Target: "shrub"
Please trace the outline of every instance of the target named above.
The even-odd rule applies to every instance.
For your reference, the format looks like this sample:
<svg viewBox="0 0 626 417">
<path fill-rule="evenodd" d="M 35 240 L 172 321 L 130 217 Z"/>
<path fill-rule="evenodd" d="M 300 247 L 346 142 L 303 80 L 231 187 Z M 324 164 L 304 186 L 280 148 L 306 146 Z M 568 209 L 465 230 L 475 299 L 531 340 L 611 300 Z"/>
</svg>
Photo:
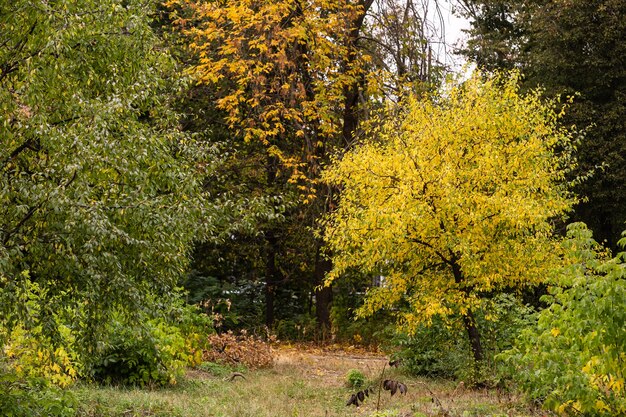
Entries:
<svg viewBox="0 0 626 417">
<path fill-rule="evenodd" d="M 51 384 L 43 378 L 36 378 L 32 377 L 25 379 L 15 373 L 13 369 L 5 363 L 0 363 L 0 409 L 3 415 L 15 417 L 67 417 L 74 416 L 77 404 L 75 398 L 69 392 Z"/>
<path fill-rule="evenodd" d="M 352 368 L 346 375 L 346 383 L 349 388 L 360 388 L 364 386 L 366 381 L 365 375 L 361 372 Z"/>
<path fill-rule="evenodd" d="M 205 338 L 201 334 L 207 329 L 206 324 L 207 320 L 196 314 L 193 307 L 173 304 L 168 322 L 163 318 L 136 320 L 132 323 L 119 317 L 115 318 L 108 327 L 106 341 L 91 360 L 89 368 L 92 377 L 99 382 L 138 385 L 153 384 L 162 385 L 175 383 L 182 374 L 185 367 L 197 365 L 202 362 L 202 350 Z"/>
<path fill-rule="evenodd" d="M 174 382 L 187 362 L 177 354 L 177 350 L 184 351 L 184 341 L 178 329 L 170 327 L 154 321 L 149 322 L 144 326 L 137 326 L 117 320 L 111 324 L 108 334 L 108 341 L 94 359 L 91 366 L 91 374 L 96 381 L 106 383 L 118 383 L 135 385 L 144 385 L 149 383 L 164 384 Z"/>
<path fill-rule="evenodd" d="M 40 335 L 38 327 L 28 332 L 21 326 L 14 328 L 4 347 L 4 353 L 9 361 L 7 365 L 15 376 L 23 380 L 36 379 L 42 379 L 52 384 L 63 388 L 69 386 L 78 378 L 80 367 L 77 355 L 72 349 L 73 341 L 68 327 L 59 324 L 60 339 L 55 346 Z"/>
<path fill-rule="evenodd" d="M 460 321 L 449 320 L 445 322 L 440 318 L 434 318 L 430 326 L 424 325 L 419 326 L 413 335 L 399 334 L 394 339 L 402 349 L 398 355 L 404 367 L 413 375 L 462 379 L 470 384 L 481 384 L 494 385 L 498 383 L 500 374 L 494 359 L 497 354 L 511 347 L 515 339 L 522 330 L 533 324 L 533 309 L 522 304 L 520 300 L 510 294 L 498 294 L 489 300 L 485 300 L 480 309 L 476 311 L 477 326 L 483 330 L 482 344 L 486 358 L 477 371 L 465 334 L 465 330 Z"/>
<path fill-rule="evenodd" d="M 591 233 L 583 223 L 569 225 L 567 238 L 563 244 L 570 264 L 558 272 L 556 283 L 543 299 L 551 305 L 539 313 L 536 327 L 523 331 L 515 347 L 501 356 L 511 373 L 530 398 L 543 402 L 544 406 L 561 414 L 604 416 L 626 415 L 626 393 L 624 383 L 626 375 L 626 311 L 623 307 L 626 302 L 626 252 L 612 259 L 602 259 L 602 249 L 592 238 Z M 626 233 L 620 244 L 626 247 Z"/>
<path fill-rule="evenodd" d="M 461 328 L 448 325 L 436 317 L 430 326 L 420 325 L 412 335 L 402 334 L 396 335 L 395 340 L 401 349 L 397 356 L 401 359 L 401 363 L 410 374 L 422 376 L 454 378 L 463 367 L 471 366 L 471 358 Z"/>
</svg>

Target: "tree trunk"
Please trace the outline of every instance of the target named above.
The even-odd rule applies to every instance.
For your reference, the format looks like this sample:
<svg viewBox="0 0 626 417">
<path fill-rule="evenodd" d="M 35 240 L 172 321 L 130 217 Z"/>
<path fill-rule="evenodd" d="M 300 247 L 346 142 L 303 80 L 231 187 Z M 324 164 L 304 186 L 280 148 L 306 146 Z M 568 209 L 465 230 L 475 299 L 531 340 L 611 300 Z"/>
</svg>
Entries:
<svg viewBox="0 0 626 417">
<path fill-rule="evenodd" d="M 276 264 L 277 244 L 277 240 L 273 232 L 271 231 L 266 232 L 267 249 L 266 251 L 265 282 L 265 324 L 270 328 L 274 325 L 274 320 L 276 284 L 279 280 L 278 276 L 279 272 Z"/>
<path fill-rule="evenodd" d="M 327 273 L 331 270 L 332 265 L 331 261 L 323 257 L 321 253 L 321 244 L 317 246 L 316 254 L 316 258 L 314 274 L 314 280 L 316 287 L 315 291 L 316 309 L 316 316 L 318 328 L 321 337 L 325 339 L 330 333 L 331 326 L 330 315 L 330 308 L 332 300 L 332 287 L 323 285 Z"/>
<path fill-rule="evenodd" d="M 467 314 L 463 318 L 464 323 L 468 336 L 474 359 L 476 365 L 482 361 L 484 357 L 479 332 L 476 326 L 475 319 L 472 310 L 468 310 Z"/>
<path fill-rule="evenodd" d="M 279 251 L 278 239 L 271 225 L 264 233 L 266 242 L 265 265 L 265 324 L 270 328 L 273 326 L 275 318 L 275 305 L 276 287 L 282 280 L 279 268 L 278 269 L 276 258 Z M 277 158 L 273 156 L 268 156 L 266 164 L 267 185 L 270 190 L 273 187 L 276 181 L 278 162 Z"/>
<path fill-rule="evenodd" d="M 468 309 L 466 314 L 463 317 L 464 326 L 467 332 L 470 345 L 473 354 L 475 367 L 482 361 L 484 357 L 479 330 L 476 326 L 475 318 L 471 309 Z M 465 280 L 461 268 L 454 256 L 451 261 L 451 262 L 455 283 L 462 284 Z"/>
</svg>

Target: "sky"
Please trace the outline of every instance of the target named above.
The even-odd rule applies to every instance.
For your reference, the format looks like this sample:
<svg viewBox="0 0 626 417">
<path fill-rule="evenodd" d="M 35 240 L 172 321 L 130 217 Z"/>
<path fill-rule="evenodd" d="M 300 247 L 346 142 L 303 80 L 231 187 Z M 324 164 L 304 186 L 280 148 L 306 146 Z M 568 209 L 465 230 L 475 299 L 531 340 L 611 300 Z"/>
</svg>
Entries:
<svg viewBox="0 0 626 417">
<path fill-rule="evenodd" d="M 468 36 L 461 31 L 471 28 L 468 20 L 459 16 L 453 12 L 457 0 L 439 0 L 439 5 L 443 19 L 445 35 L 445 50 L 440 52 L 439 57 L 445 57 L 445 63 L 456 69 L 460 69 L 466 63 L 463 57 L 453 54 L 454 47 L 461 46 L 464 41 Z"/>
</svg>

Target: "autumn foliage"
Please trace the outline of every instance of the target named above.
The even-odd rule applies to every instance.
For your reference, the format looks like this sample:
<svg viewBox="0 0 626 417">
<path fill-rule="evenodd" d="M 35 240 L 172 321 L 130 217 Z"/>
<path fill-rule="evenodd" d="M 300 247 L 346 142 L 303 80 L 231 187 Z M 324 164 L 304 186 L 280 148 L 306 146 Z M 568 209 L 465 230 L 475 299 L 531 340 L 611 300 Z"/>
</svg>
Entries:
<svg viewBox="0 0 626 417">
<path fill-rule="evenodd" d="M 225 112 L 227 126 L 248 141 L 259 141 L 292 172 L 292 181 L 296 182 L 305 178 L 314 179 L 318 172 L 316 163 L 325 153 L 329 143 L 341 136 L 344 121 L 342 113 L 347 90 L 362 79 L 369 57 L 356 51 L 354 33 L 365 12 L 362 2 L 318 0 L 303 1 L 291 0 L 278 2 L 243 0 L 224 2 L 209 2 L 190 0 L 171 0 L 166 3 L 171 9 L 174 22 L 185 37 L 196 63 L 187 70 L 198 83 L 212 87 L 215 91 L 217 107 Z"/>
<path fill-rule="evenodd" d="M 557 245 L 553 237 L 554 221 L 563 218 L 575 201 L 568 189 L 565 176 L 572 165 L 570 133 L 557 126 L 559 117 L 552 104 L 542 102 L 537 93 L 519 94 L 516 74 L 490 78 L 479 74 L 464 83 L 448 86 L 443 93 L 427 101 L 407 100 L 398 118 L 388 118 L 381 130 L 372 132 L 371 139 L 336 162 L 325 174 L 326 181 L 343 189 L 339 209 L 328 219 L 326 237 L 335 265 L 329 282 L 352 269 L 384 277 L 384 284 L 369 291 L 360 313 L 366 316 L 384 308 L 395 311 L 401 324 L 410 331 L 419 323 L 428 322 L 435 316 L 462 318 L 469 335 L 475 359 L 483 358 L 479 335 L 472 312 L 490 295 L 506 289 L 521 288 L 543 282 L 549 269 L 557 263 Z"/>
</svg>

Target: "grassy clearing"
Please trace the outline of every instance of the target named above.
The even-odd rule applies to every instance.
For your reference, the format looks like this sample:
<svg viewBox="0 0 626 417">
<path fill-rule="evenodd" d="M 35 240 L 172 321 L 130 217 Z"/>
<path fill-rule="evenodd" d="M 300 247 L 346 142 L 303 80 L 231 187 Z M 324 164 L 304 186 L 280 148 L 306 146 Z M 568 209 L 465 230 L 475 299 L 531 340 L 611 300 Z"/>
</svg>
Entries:
<svg viewBox="0 0 626 417">
<path fill-rule="evenodd" d="M 144 417 L 148 416 L 175 417 L 306 417 L 372 416 L 376 413 L 377 395 L 369 396 L 360 407 L 346 407 L 347 398 L 356 390 L 346 387 L 346 376 L 350 369 L 360 369 L 369 380 L 374 380 L 380 375 L 385 359 L 371 356 L 354 356 L 343 354 L 316 354 L 282 350 L 277 356 L 275 366 L 270 369 L 245 372 L 246 379 L 237 378 L 232 381 L 218 368 L 211 372 L 191 371 L 177 386 L 165 389 L 149 389 L 83 386 L 74 389 L 81 403 L 80 416 L 97 417 Z M 452 382 L 410 378 L 393 369 L 388 369 L 385 377 L 404 381 L 409 389 L 407 395 L 393 395 L 383 391 L 380 397 L 380 410 L 384 416 L 418 417 L 423 416 L 536 416 L 543 415 L 523 407 L 516 398 L 493 391 L 481 391 L 469 390 Z"/>
</svg>

